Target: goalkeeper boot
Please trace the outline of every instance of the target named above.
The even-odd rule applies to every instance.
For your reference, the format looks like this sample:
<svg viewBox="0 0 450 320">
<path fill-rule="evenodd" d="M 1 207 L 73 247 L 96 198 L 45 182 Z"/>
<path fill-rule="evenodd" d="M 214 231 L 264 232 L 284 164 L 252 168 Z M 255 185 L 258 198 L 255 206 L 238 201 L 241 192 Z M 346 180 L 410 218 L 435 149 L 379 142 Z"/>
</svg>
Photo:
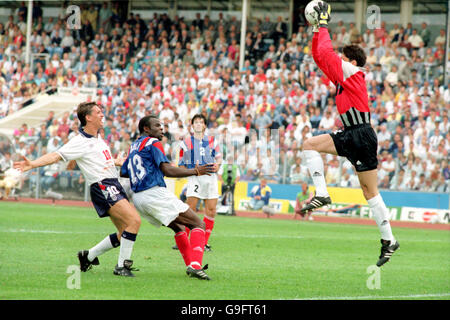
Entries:
<svg viewBox="0 0 450 320">
<path fill-rule="evenodd" d="M 191 277 L 194 277 L 203 280 L 211 280 L 211 279 L 205 272 L 206 269 L 208 269 L 208 265 L 206 264 L 203 268 L 199 269 L 195 269 L 190 266 L 188 266 L 186 270 L 186 274 Z"/>
<path fill-rule="evenodd" d="M 85 272 L 91 269 L 92 267 L 92 265 L 99 265 L 99 261 L 97 257 L 92 261 L 89 261 L 88 257 L 89 251 L 87 250 L 83 250 L 78 252 L 78 257 L 80 264 L 80 270 L 83 272 Z"/>
<path fill-rule="evenodd" d="M 398 241 L 397 241 L 393 244 L 392 245 L 390 241 L 381 239 L 383 240 L 380 240 L 382 245 L 381 249 L 381 253 L 379 257 L 379 259 L 376 266 L 380 267 L 390 260 L 393 254 L 399 247 L 400 246 Z"/>
<path fill-rule="evenodd" d="M 124 260 L 123 265 L 123 267 L 118 267 L 118 265 L 116 265 L 114 270 L 113 273 L 115 275 L 130 277 L 135 277 L 135 275 L 130 271 L 139 271 L 139 269 L 133 268 L 132 269 L 133 261 L 131 260 Z"/>
<path fill-rule="evenodd" d="M 328 197 L 324 197 L 314 196 L 309 203 L 304 206 L 301 210 L 301 213 L 306 213 L 313 210 L 317 209 L 326 205 L 332 204 L 331 203 L 331 199 L 328 195 Z"/>
</svg>

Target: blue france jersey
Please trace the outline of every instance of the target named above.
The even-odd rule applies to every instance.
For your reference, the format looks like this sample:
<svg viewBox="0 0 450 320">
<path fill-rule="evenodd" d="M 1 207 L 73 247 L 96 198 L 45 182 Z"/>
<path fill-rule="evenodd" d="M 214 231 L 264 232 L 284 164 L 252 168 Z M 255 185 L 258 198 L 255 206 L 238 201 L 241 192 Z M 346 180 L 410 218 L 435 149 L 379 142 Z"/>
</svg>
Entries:
<svg viewBox="0 0 450 320">
<path fill-rule="evenodd" d="M 189 169 L 194 169 L 197 163 L 201 166 L 203 165 L 215 163 L 217 158 L 220 153 L 220 149 L 218 145 L 216 140 L 211 136 L 206 136 L 201 140 L 195 139 L 192 135 L 184 140 L 181 144 L 180 148 L 179 161 L 178 166 L 185 166 Z"/>
<path fill-rule="evenodd" d="M 163 146 L 159 140 L 155 138 L 145 136 L 143 137 L 139 137 L 136 141 L 132 143 L 128 157 L 123 164 L 121 168 L 121 173 L 124 175 L 129 177 L 131 188 L 134 192 L 138 192 L 149 189 L 155 186 L 166 187 L 164 179 L 164 175 L 159 166 L 163 162 L 169 162 L 164 152 Z"/>
</svg>

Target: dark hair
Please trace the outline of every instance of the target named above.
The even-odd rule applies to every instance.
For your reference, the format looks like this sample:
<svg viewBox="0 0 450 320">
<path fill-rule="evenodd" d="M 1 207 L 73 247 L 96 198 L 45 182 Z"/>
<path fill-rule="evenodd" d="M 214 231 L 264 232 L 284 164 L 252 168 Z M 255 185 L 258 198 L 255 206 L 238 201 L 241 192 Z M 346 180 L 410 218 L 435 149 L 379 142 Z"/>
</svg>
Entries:
<svg viewBox="0 0 450 320">
<path fill-rule="evenodd" d="M 191 120 L 191 125 L 193 125 L 195 120 L 198 119 L 203 119 L 205 125 L 207 126 L 207 121 L 206 117 L 202 114 L 196 114 Z"/>
<path fill-rule="evenodd" d="M 346 57 L 351 61 L 354 60 L 357 62 L 357 66 L 359 67 L 363 67 L 366 63 L 366 55 L 363 49 L 357 45 L 348 45 L 343 48 L 343 52 Z"/>
<path fill-rule="evenodd" d="M 142 134 L 144 133 L 144 127 L 148 127 L 149 128 L 151 127 L 150 124 L 151 119 L 159 119 L 154 115 L 150 115 L 143 117 L 139 122 L 138 127 L 141 135 Z"/>
<path fill-rule="evenodd" d="M 81 127 L 84 127 L 86 124 L 86 116 L 91 114 L 92 110 L 97 104 L 94 102 L 82 102 L 84 103 L 80 103 L 77 108 L 77 116 L 80 122 Z"/>
</svg>

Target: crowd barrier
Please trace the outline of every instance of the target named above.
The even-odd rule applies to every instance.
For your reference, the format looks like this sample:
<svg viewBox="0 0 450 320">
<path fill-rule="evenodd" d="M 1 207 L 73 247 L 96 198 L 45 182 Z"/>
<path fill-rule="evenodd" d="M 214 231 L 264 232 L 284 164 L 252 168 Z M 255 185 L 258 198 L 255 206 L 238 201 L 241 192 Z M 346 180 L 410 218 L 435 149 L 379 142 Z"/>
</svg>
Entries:
<svg viewBox="0 0 450 320">
<path fill-rule="evenodd" d="M 410 191 L 401 191 L 379 190 L 389 211 L 389 219 L 394 220 L 424 222 L 431 222 L 450 223 L 450 193 L 445 193 Z M 82 175 L 76 171 L 64 171 L 57 174 L 49 175 L 42 172 L 38 175 L 36 169 L 29 172 L 26 183 L 18 192 L 19 197 L 46 198 L 90 201 L 89 190 Z M 366 218 L 371 218 L 372 214 L 360 188 L 349 188 L 329 187 L 328 190 L 333 203 L 324 209 L 315 211 L 313 214 L 333 216 L 348 216 Z M 293 215 L 296 202 L 296 196 L 301 190 L 301 186 L 293 184 L 268 184 L 272 191 L 270 205 L 275 213 Z M 235 211 L 246 211 L 251 197 L 250 192 L 257 183 L 253 182 L 237 182 L 234 195 Z M 178 198 L 187 182 L 186 178 L 179 179 L 165 178 L 167 186 Z M 310 186 L 309 191 L 314 193 L 314 187 Z M 221 182 L 219 181 L 218 189 L 220 194 Z"/>
<path fill-rule="evenodd" d="M 391 220 L 426 222 L 431 222 L 450 223 L 450 198 L 448 193 L 434 193 L 414 191 L 407 192 L 380 190 L 380 193 L 384 200 L 389 211 L 389 216 Z M 332 210 L 315 211 L 315 214 L 334 216 L 348 216 L 366 218 L 372 218 L 372 214 L 360 188 L 347 188 L 329 187 L 328 190 L 330 194 L 333 204 L 327 208 Z M 301 185 L 285 184 L 268 184 L 272 190 L 272 194 L 270 204 L 276 213 L 285 214 L 294 214 L 295 202 L 296 196 L 301 190 Z M 235 210 L 247 210 L 245 204 L 250 201 L 250 193 L 252 189 L 258 183 L 248 182 L 237 182 L 235 190 Z M 167 185 L 178 197 L 181 193 L 183 188 L 187 182 L 187 179 L 166 179 Z M 314 187 L 310 186 L 309 191 L 314 193 Z M 358 205 L 352 208 L 348 208 L 349 205 Z M 221 190 L 221 184 L 219 181 L 219 190 Z"/>
</svg>

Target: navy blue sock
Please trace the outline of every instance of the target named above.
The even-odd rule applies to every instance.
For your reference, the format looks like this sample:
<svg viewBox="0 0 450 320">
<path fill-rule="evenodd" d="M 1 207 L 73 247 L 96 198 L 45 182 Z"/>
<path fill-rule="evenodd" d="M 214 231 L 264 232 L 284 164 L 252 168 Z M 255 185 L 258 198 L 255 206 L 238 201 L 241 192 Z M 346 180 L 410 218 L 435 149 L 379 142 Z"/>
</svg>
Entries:
<svg viewBox="0 0 450 320">
<path fill-rule="evenodd" d="M 114 248 L 118 247 L 119 245 L 120 247 L 120 242 L 117 236 L 117 233 L 114 233 L 109 235 L 110 240 L 113 247 Z"/>
</svg>

